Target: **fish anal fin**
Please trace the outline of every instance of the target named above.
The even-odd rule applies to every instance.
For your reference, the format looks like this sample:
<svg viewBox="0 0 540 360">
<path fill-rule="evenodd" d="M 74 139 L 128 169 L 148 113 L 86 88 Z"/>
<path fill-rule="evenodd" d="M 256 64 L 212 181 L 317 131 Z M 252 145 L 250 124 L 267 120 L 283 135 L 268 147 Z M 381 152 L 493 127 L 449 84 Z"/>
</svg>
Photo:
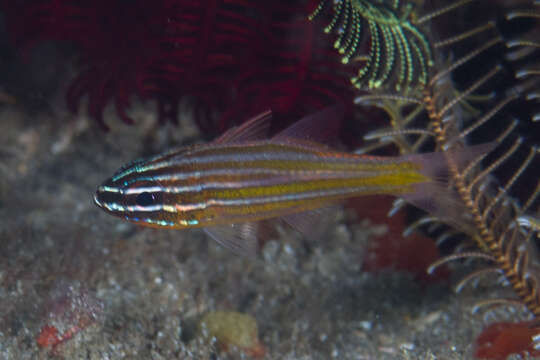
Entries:
<svg viewBox="0 0 540 360">
<path fill-rule="evenodd" d="M 432 181 L 430 182 L 414 185 L 415 191 L 401 196 L 404 200 L 412 205 L 425 211 L 431 215 L 448 224 L 457 226 L 467 232 L 470 229 L 472 229 L 472 219 L 467 217 L 467 213 L 465 206 L 460 200 L 459 194 L 448 186 L 445 182 Z"/>
<path fill-rule="evenodd" d="M 305 117 L 275 135 L 272 139 L 280 141 L 303 140 L 310 142 L 328 144 L 334 142 L 339 132 L 342 118 L 344 113 L 343 106 L 339 105 L 334 105 L 312 114 Z"/>
<path fill-rule="evenodd" d="M 282 216 L 281 219 L 289 225 L 304 235 L 307 239 L 319 239 L 329 227 L 331 223 L 335 218 L 335 214 L 339 209 L 339 205 L 333 205 L 315 209 Z"/>
<path fill-rule="evenodd" d="M 250 222 L 244 223 L 218 225 L 204 228 L 204 230 L 209 236 L 220 244 L 237 254 L 253 258 L 255 258 L 259 249 L 258 242 L 258 228 L 257 223 Z"/>
<path fill-rule="evenodd" d="M 265 111 L 240 125 L 231 128 L 216 139 L 213 142 L 217 144 L 222 144 L 258 140 L 265 139 L 268 135 L 268 131 L 270 127 L 270 121 L 272 117 L 272 113 L 270 109 Z"/>
</svg>

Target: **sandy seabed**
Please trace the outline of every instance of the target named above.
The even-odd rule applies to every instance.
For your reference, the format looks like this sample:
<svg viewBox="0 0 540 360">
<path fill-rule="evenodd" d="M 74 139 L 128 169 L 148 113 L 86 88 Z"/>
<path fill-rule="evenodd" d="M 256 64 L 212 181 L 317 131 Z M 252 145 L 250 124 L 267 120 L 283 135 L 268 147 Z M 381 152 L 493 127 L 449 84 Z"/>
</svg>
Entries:
<svg viewBox="0 0 540 360">
<path fill-rule="evenodd" d="M 309 241 L 290 229 L 278 229 L 264 245 L 259 262 L 240 257 L 211 241 L 201 230 L 179 231 L 141 228 L 109 216 L 92 203 L 94 189 L 123 164 L 140 156 L 161 151 L 172 145 L 192 142 L 199 138 L 196 129 L 186 120 L 178 126 L 155 126 L 153 106 L 138 104 L 133 111 L 137 126 L 122 125 L 110 111 L 106 116 L 113 129 L 106 134 L 84 116 L 75 116 L 59 111 L 29 114 L 15 106 L 3 106 L 0 112 L 0 359 L 248 359 L 245 351 L 231 346 L 226 353 L 219 345 L 200 336 L 197 325 L 203 315 L 216 310 L 236 311 L 252 316 L 258 324 L 259 339 L 266 349 L 264 359 L 471 359 L 474 339 L 489 322 L 523 318 L 523 314 L 505 311 L 471 314 L 471 306 L 487 297 L 512 297 L 510 290 L 488 283 L 455 295 L 450 285 L 470 269 L 462 264 L 456 267 L 451 280 L 446 283 L 424 286 L 415 282 L 409 274 L 390 272 L 376 275 L 360 271 L 365 245 L 384 225 L 351 218 L 351 214 L 339 213 L 322 239 Z M 74 335 L 54 347 L 39 347 L 37 341 L 47 326 L 56 328 L 60 335 L 72 331 Z"/>
</svg>

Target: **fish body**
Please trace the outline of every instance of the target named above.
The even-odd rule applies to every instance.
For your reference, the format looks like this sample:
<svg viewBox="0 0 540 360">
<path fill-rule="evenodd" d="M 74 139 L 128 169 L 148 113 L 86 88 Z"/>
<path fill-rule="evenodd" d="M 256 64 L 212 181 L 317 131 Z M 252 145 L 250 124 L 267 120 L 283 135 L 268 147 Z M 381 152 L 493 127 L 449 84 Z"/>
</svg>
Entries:
<svg viewBox="0 0 540 360">
<path fill-rule="evenodd" d="M 294 226 L 303 222 L 305 228 L 309 228 L 317 218 L 307 223 L 295 214 L 309 214 L 352 197 L 374 194 L 411 195 L 423 198 L 422 192 L 440 170 L 440 157 L 433 154 L 404 157 L 376 157 L 340 152 L 302 137 L 297 131 L 305 132 L 310 121 L 329 121 L 327 112 L 316 119 L 304 119 L 271 139 L 261 139 L 266 131 L 269 113 L 262 114 L 240 127 L 230 130 L 212 143 L 181 148 L 127 164 L 98 188 L 94 198 L 97 205 L 111 214 L 142 225 L 169 228 L 205 228 L 216 240 L 240 252 L 252 252 L 256 236 L 255 222 L 272 218 L 283 218 Z"/>
<path fill-rule="evenodd" d="M 234 144 L 225 144 L 196 146 L 130 167 L 114 176 L 111 180 L 99 187 L 95 202 L 114 215 L 122 216 L 131 221 L 174 228 L 197 227 L 261 220 L 314 209 L 346 198 L 372 194 L 392 194 L 397 195 L 414 191 L 411 186 L 430 180 L 419 171 L 419 165 L 409 161 L 403 161 L 398 158 L 378 159 L 367 158 L 363 156 L 324 150 L 312 146 L 268 140 Z"/>
</svg>

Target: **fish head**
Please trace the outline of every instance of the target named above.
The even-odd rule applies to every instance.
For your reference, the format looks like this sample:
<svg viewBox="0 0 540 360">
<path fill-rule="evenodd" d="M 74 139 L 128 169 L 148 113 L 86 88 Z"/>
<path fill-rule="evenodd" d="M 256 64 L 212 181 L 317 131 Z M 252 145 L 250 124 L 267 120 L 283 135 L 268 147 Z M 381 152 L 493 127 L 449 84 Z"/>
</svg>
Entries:
<svg viewBox="0 0 540 360">
<path fill-rule="evenodd" d="M 159 180 L 150 174 L 145 174 L 145 165 L 148 162 L 144 160 L 137 160 L 119 169 L 115 174 L 100 185 L 97 189 L 94 195 L 94 201 L 97 206 L 109 214 L 141 225 L 155 227 L 176 227 L 177 223 L 173 217 L 174 212 L 166 211 L 167 207 L 167 194 Z"/>
</svg>

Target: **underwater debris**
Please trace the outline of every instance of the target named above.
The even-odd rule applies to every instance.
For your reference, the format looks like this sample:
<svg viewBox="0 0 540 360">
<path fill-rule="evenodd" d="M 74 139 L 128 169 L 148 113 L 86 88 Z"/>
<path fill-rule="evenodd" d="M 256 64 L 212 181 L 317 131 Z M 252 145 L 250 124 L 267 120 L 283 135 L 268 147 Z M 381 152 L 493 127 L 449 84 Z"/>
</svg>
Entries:
<svg viewBox="0 0 540 360">
<path fill-rule="evenodd" d="M 367 251 L 362 268 L 364 271 L 375 272 L 387 269 L 398 271 L 403 271 L 412 274 L 416 280 L 422 283 L 426 283 L 439 281 L 447 279 L 450 273 L 447 267 L 440 267 L 432 274 L 426 273 L 426 268 L 432 263 L 440 257 L 439 251 L 433 240 L 428 237 L 414 234 L 404 237 L 400 234 L 390 233 L 384 236 L 372 240 Z"/>
<path fill-rule="evenodd" d="M 440 258 L 440 252 L 433 239 L 416 233 L 404 235 L 403 230 L 407 225 L 406 212 L 399 212 L 388 218 L 388 212 L 392 205 L 394 199 L 387 196 L 374 196 L 372 197 L 360 198 L 347 202 L 346 206 L 354 210 L 358 219 L 367 219 L 376 224 L 385 224 L 386 232 L 378 234 L 370 240 L 363 259 L 362 266 L 362 271 L 375 272 L 387 270 L 403 271 L 413 275 L 415 279 L 423 284 L 446 280 L 450 274 L 447 267 L 438 268 L 434 274 L 427 274 L 426 269 L 430 264 Z"/>
<path fill-rule="evenodd" d="M 49 349 L 53 352 L 57 352 L 57 346 L 69 340 L 74 336 L 89 326 L 99 321 L 104 309 L 104 305 L 100 300 L 96 298 L 94 293 L 75 284 L 71 284 L 61 279 L 50 292 L 50 297 L 44 306 L 46 317 L 46 324 L 43 325 L 36 339 L 38 346 Z"/>
<path fill-rule="evenodd" d="M 540 356 L 540 349 L 535 346 L 535 338 L 540 332 L 540 328 L 537 321 L 526 321 L 517 323 L 507 322 L 492 323 L 476 338 L 474 356 L 479 359 L 502 360 L 513 354 L 536 356 Z"/>
<path fill-rule="evenodd" d="M 53 347 L 59 344 L 61 340 L 58 334 L 58 330 L 55 326 L 46 325 L 41 328 L 41 330 L 36 340 L 38 346 L 43 347 Z"/>
<path fill-rule="evenodd" d="M 258 335 L 258 327 L 255 318 L 247 314 L 231 311 L 215 311 L 205 314 L 199 323 L 199 332 L 204 336 L 208 338 L 214 337 L 223 351 L 228 351 L 229 347 L 236 347 L 240 349 L 245 353 L 250 356 L 257 358 L 263 357 L 266 351 L 263 345 L 259 340 Z"/>
</svg>

